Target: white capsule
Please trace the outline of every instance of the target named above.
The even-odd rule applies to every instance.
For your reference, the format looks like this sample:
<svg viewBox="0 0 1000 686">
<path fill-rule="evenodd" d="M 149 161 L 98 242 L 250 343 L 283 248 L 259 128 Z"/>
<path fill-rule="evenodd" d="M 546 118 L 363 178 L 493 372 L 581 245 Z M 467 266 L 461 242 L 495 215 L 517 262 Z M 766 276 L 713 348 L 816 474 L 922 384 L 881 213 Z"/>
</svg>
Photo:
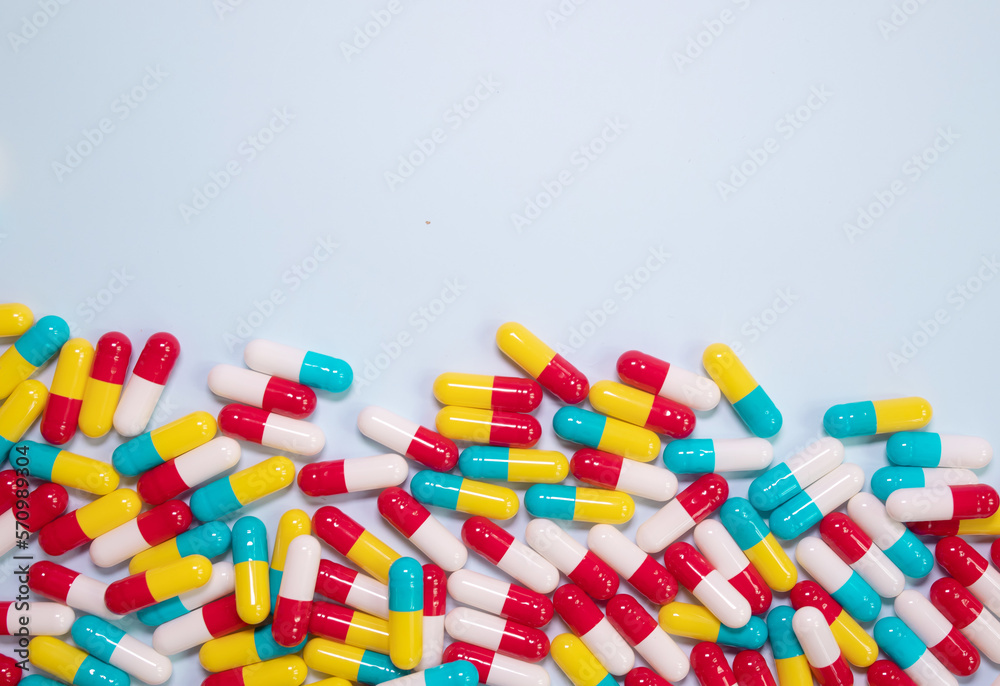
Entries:
<svg viewBox="0 0 1000 686">
<path fill-rule="evenodd" d="M 702 411 L 709 411 L 717 406 L 721 398 L 721 392 L 718 386 L 712 380 L 690 371 L 671 364 L 658 394 L 659 395 L 683 404 L 695 410 Z"/>
<path fill-rule="evenodd" d="M 453 572 L 459 570 L 466 564 L 468 556 L 468 550 L 461 540 L 454 536 L 434 515 L 430 514 L 408 539 L 414 546 L 420 550 L 434 563 L 447 572 Z"/>
<path fill-rule="evenodd" d="M 824 516 L 842 505 L 859 492 L 863 486 L 865 477 L 864 470 L 856 464 L 843 464 L 804 490 L 811 498 L 813 503 Z"/>
<path fill-rule="evenodd" d="M 716 520 L 706 519 L 699 523 L 694 530 L 693 536 L 695 544 L 712 566 L 726 579 L 731 579 L 743 573 L 750 564 L 749 560 L 723 525 Z"/>
<path fill-rule="evenodd" d="M 289 418 L 270 412 L 266 419 L 260 443 L 264 446 L 305 456 L 313 456 L 320 452 L 325 444 L 325 435 L 321 428 L 310 422 Z"/>
<path fill-rule="evenodd" d="M 1000 571 L 989 565 L 982 575 L 974 582 L 968 585 L 967 589 L 983 603 L 983 605 L 996 615 L 1000 615 Z"/>
<path fill-rule="evenodd" d="M 905 577 L 900 569 L 890 561 L 883 551 L 878 546 L 873 544 L 860 558 L 849 566 L 858 573 L 872 588 L 879 595 L 884 598 L 896 598 L 905 588 Z"/>
<path fill-rule="evenodd" d="M 285 569 L 282 575 L 278 595 L 278 603 L 282 599 L 297 601 L 309 602 L 313 600 L 317 581 L 321 554 L 320 543 L 316 537 L 307 534 L 295 537 L 289 544 L 286 555 Z M 274 619 L 279 619 L 276 614 Z M 278 608 L 276 604 L 276 613 Z"/>
<path fill-rule="evenodd" d="M 953 435 L 941 435 L 941 458 L 938 466 L 974 469 L 983 468 L 989 464 L 993 456 L 993 449 L 990 443 L 985 439 L 980 437 Z"/>
<path fill-rule="evenodd" d="M 116 565 L 151 547 L 142 535 L 137 519 L 132 519 L 93 540 L 89 548 L 89 554 L 93 563 L 99 567 L 108 568 Z"/>
<path fill-rule="evenodd" d="M 622 676 L 633 668 L 635 661 L 635 655 L 631 648 L 605 617 L 588 631 L 580 636 L 581 641 L 590 649 L 601 664 L 611 675 Z"/>
<path fill-rule="evenodd" d="M 715 456 L 715 460 L 713 472 L 717 473 L 724 472 L 754 471 L 763 469 L 769 466 L 773 458 L 773 447 L 770 441 L 756 437 L 735 439 L 712 439 Z"/>
<path fill-rule="evenodd" d="M 485 683 L 489 686 L 550 686 L 550 679 L 548 673 L 543 667 L 498 654 L 493 657 Z"/>
<path fill-rule="evenodd" d="M 812 442 L 786 462 L 791 473 L 800 486 L 804 489 L 842 464 L 844 459 L 844 447 L 841 441 L 832 437 L 824 437 Z"/>
<path fill-rule="evenodd" d="M 415 670 L 420 671 L 434 667 L 442 663 L 442 658 L 444 647 L 445 615 L 431 615 L 424 613 L 422 620 L 422 651 L 421 658 Z"/>
<path fill-rule="evenodd" d="M 133 373 L 125 385 L 113 417 L 113 424 L 116 431 L 124 437 L 128 438 L 137 436 L 144 432 L 165 386 L 138 376 Z"/>
<path fill-rule="evenodd" d="M 363 574 L 358 573 L 353 582 L 343 603 L 351 608 L 388 620 L 388 587 L 377 580 Z"/>
<path fill-rule="evenodd" d="M 13 602 L 7 602 L 0 605 L 7 604 L 5 622 L 6 634 L 14 636 L 20 631 L 26 631 L 28 635 L 37 636 L 57 636 L 65 634 L 69 631 L 76 617 L 73 609 L 60 603 L 48 602 L 31 602 L 25 610 L 16 609 L 17 603 Z"/>
<path fill-rule="evenodd" d="M 119 615 L 108 610 L 104 602 L 104 596 L 108 585 L 93 578 L 80 573 L 71 583 L 66 598 L 66 604 L 85 613 L 92 614 L 106 620 L 115 621 L 122 619 L 124 615 Z"/>
<path fill-rule="evenodd" d="M 662 551 L 695 526 L 695 522 L 679 501 L 675 499 L 667 503 L 638 527 L 635 536 L 638 547 L 647 553 L 654 554 Z"/>
<path fill-rule="evenodd" d="M 902 670 L 919 686 L 957 686 L 958 682 L 955 678 L 930 651 L 925 649 L 918 659 L 912 665 Z"/>
<path fill-rule="evenodd" d="M 678 481 L 674 473 L 667 469 L 629 459 L 623 459 L 622 465 L 615 490 L 621 491 L 636 496 L 659 502 L 667 502 L 676 495 L 678 488 Z"/>
<path fill-rule="evenodd" d="M 555 590 L 559 581 L 559 571 L 539 554 L 515 538 L 510 544 L 506 551 L 496 564 L 497 568 L 509 575 L 530 589 L 542 594 L 548 594 Z"/>
<path fill-rule="evenodd" d="M 647 554 L 634 544 L 618 529 L 608 524 L 599 524 L 592 527 L 588 535 L 587 543 L 590 550 L 624 578 L 628 580 L 638 571 L 641 566 L 651 559 Z"/>
<path fill-rule="evenodd" d="M 380 489 L 397 486 L 405 481 L 408 475 L 408 466 L 404 457 L 394 453 L 352 458 L 348 458 L 343 461 L 344 479 L 347 492 L 356 492 Z"/>
<path fill-rule="evenodd" d="M 375 406 L 370 406 L 363 409 L 359 414 L 357 422 L 358 427 L 362 434 L 386 447 L 391 451 L 401 454 L 406 454 L 420 426 L 412 421 L 403 418 L 383 408 Z"/>
<path fill-rule="evenodd" d="M 904 591 L 895 598 L 894 605 L 895 613 L 917 636 L 928 647 L 936 646 L 948 637 L 954 627 L 932 603 L 917 591 L 910 589 Z"/>
<path fill-rule="evenodd" d="M 449 611 L 445 617 L 445 630 L 452 639 L 478 646 L 494 651 L 498 651 L 503 640 L 506 625 L 508 621 L 497 616 L 469 608 L 461 607 Z"/>
<path fill-rule="evenodd" d="M 673 683 L 681 680 L 688 674 L 690 667 L 689 659 L 669 635 L 657 625 L 645 638 L 634 646 L 635 650 L 650 666 L 656 673 Z"/>
<path fill-rule="evenodd" d="M 213 367 L 208 374 L 207 382 L 210 389 L 215 395 L 247 405 L 261 408 L 268 384 L 272 377 L 266 374 L 226 364 L 220 364 Z"/>
<path fill-rule="evenodd" d="M 152 643 L 154 650 L 162 655 L 169 656 L 176 654 L 207 642 L 213 638 L 207 627 L 204 615 L 204 606 L 159 626 L 153 631 Z"/>
<path fill-rule="evenodd" d="M 712 569 L 691 591 L 692 595 L 697 599 L 725 626 L 736 629 L 742 628 L 751 620 L 752 610 L 746 598 L 740 594 L 718 570 Z"/>
<path fill-rule="evenodd" d="M 447 583 L 448 594 L 456 601 L 497 615 L 502 615 L 511 584 L 465 569 L 450 574 Z"/>
<path fill-rule="evenodd" d="M 892 547 L 908 531 L 904 525 L 888 516 L 883 505 L 872 493 L 858 493 L 849 500 L 847 507 L 849 517 L 872 539 L 876 546 L 884 551 Z"/>
<path fill-rule="evenodd" d="M 241 451 L 239 443 L 231 437 L 219 436 L 204 444 L 174 459 L 172 463 L 179 477 L 189 488 L 193 488 L 232 468 L 240 461 Z"/>
<path fill-rule="evenodd" d="M 800 540 L 796 547 L 795 556 L 798 563 L 828 592 L 832 594 L 845 585 L 854 572 L 821 538 L 810 536 Z"/>
<path fill-rule="evenodd" d="M 530 520 L 526 528 L 525 537 L 528 544 L 567 577 L 576 569 L 586 556 L 587 550 L 560 527 L 551 520 L 540 518 Z"/>
<path fill-rule="evenodd" d="M 812 607 L 803 607 L 795 612 L 792 619 L 792 628 L 810 665 L 817 669 L 823 669 L 835 663 L 841 656 L 841 651 L 833 635 L 830 627 L 819 609 Z"/>
<path fill-rule="evenodd" d="M 995 663 L 1000 664 L 1000 621 L 988 610 L 984 608 L 975 619 L 960 630 L 963 635 L 988 659 Z"/>
<path fill-rule="evenodd" d="M 248 342 L 244 350 L 244 362 L 252 369 L 258 372 L 292 381 L 299 382 L 300 375 L 307 352 L 290 346 L 263 339 L 255 339 Z"/>
<path fill-rule="evenodd" d="M 156 686 L 168 680 L 172 674 L 172 664 L 169 658 L 159 653 L 130 634 L 126 633 L 118 642 L 110 657 L 109 664 L 118 668 L 135 677 L 141 681 L 152 686 Z"/>
</svg>

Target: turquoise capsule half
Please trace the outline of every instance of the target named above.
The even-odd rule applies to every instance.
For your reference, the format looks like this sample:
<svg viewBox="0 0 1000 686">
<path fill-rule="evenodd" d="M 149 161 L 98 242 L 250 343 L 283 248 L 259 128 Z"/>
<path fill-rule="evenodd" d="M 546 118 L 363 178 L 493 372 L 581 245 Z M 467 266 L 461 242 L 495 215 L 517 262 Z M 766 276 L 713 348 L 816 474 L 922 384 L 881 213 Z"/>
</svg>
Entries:
<svg viewBox="0 0 1000 686">
<path fill-rule="evenodd" d="M 20 682 L 18 682 L 19 686 L 65 686 L 64 683 L 38 675 L 27 675 L 22 678 Z"/>
<path fill-rule="evenodd" d="M 208 522 L 215 520 L 232 513 L 242 508 L 243 504 L 236 495 L 233 489 L 230 477 L 225 477 L 196 490 L 192 495 L 189 503 L 193 514 L 198 520 Z"/>
<path fill-rule="evenodd" d="M 189 608 L 185 607 L 179 596 L 171 598 L 146 608 L 139 610 L 136 615 L 140 622 L 147 626 L 155 627 L 182 616 L 191 611 Z"/>
<path fill-rule="evenodd" d="M 407 557 L 400 557 L 390 565 L 388 580 L 388 599 L 390 612 L 410 612 L 423 610 L 424 593 L 423 588 L 423 571 L 419 562 L 413 558 Z"/>
<path fill-rule="evenodd" d="M 940 434 L 931 432 L 917 432 L 905 431 L 895 433 L 889 437 L 886 446 L 886 452 L 888 460 L 895 465 L 917 467 L 939 467 L 942 451 L 942 443 Z"/>
<path fill-rule="evenodd" d="M 767 615 L 766 621 L 768 632 L 768 637 L 772 650 L 775 659 L 786 659 L 805 655 L 792 627 L 792 619 L 795 613 L 792 607 L 786 605 L 773 608 Z"/>
<path fill-rule="evenodd" d="M 456 660 L 423 671 L 425 686 L 473 686 L 479 683 L 479 672 L 474 664 L 466 660 Z"/>
<path fill-rule="evenodd" d="M 562 484 L 536 484 L 527 489 L 524 496 L 524 506 L 532 516 L 536 517 L 554 519 L 573 520 L 577 504 L 576 487 Z"/>
<path fill-rule="evenodd" d="M 803 492 L 803 488 L 800 484 L 791 470 L 788 463 L 781 463 L 773 467 L 753 480 L 748 489 L 749 502 L 757 509 L 765 512 L 773 510 L 793 497 Z"/>
<path fill-rule="evenodd" d="M 100 618 L 90 615 L 83 615 L 74 622 L 71 629 L 71 634 L 78 647 L 103 662 L 110 663 L 112 655 L 126 633 L 121 629 Z"/>
<path fill-rule="evenodd" d="M 34 367 L 40 367 L 53 357 L 69 339 L 70 331 L 68 324 L 63 318 L 52 315 L 48 315 L 41 318 L 30 328 L 16 340 L 13 347 L 22 358 Z"/>
<path fill-rule="evenodd" d="M 841 404 L 832 406 L 826 411 L 823 421 L 825 430 L 833 437 L 840 438 L 858 436 L 873 435 L 877 433 L 878 424 L 875 405 L 871 400 L 851 403 Z"/>
<path fill-rule="evenodd" d="M 761 438 L 769 438 L 778 433 L 783 423 L 782 415 L 775 404 L 761 386 L 757 385 L 752 391 L 738 401 L 732 404 L 733 408 L 751 431 L 755 435 Z"/>
<path fill-rule="evenodd" d="M 475 479 L 501 480 L 506 481 L 509 477 L 509 448 L 496 446 L 470 446 L 461 452 L 458 463 L 459 470 L 464 476 Z"/>
<path fill-rule="evenodd" d="M 562 439 L 584 445 L 595 449 L 599 448 L 607 420 L 605 416 L 576 407 L 566 406 L 556 412 L 553 418 L 553 428 L 556 434 Z"/>
<path fill-rule="evenodd" d="M 307 350 L 299 371 L 299 383 L 312 387 L 335 393 L 343 392 L 349 388 L 353 380 L 353 371 L 350 365 L 343 360 L 327 355 Z"/>
<path fill-rule="evenodd" d="M 882 602 L 880 597 L 871 587 L 856 571 L 852 571 L 850 576 L 843 586 L 830 594 L 843 608 L 850 615 L 859 621 L 866 622 L 875 620 L 881 611 Z"/>
<path fill-rule="evenodd" d="M 211 558 L 224 554 L 230 548 L 232 540 L 232 534 L 228 526 L 222 522 L 209 522 L 176 536 L 176 545 L 180 556 L 185 557 L 191 555 L 201 555 Z"/>
<path fill-rule="evenodd" d="M 303 649 L 308 640 L 308 637 L 299 644 L 291 647 L 285 647 L 278 644 L 274 638 L 271 623 L 255 628 L 253 637 L 254 641 L 255 650 L 261 661 L 264 661 L 296 653 Z"/>
<path fill-rule="evenodd" d="M 410 484 L 411 493 L 419 502 L 449 509 L 456 511 L 464 477 L 430 470 L 421 470 L 412 477 Z"/>
<path fill-rule="evenodd" d="M 698 474 L 715 472 L 716 457 L 713 439 L 687 439 L 671 440 L 664 449 L 663 460 L 667 469 L 677 474 Z"/>
<path fill-rule="evenodd" d="M 393 665 L 389 656 L 369 650 L 364 650 L 358 668 L 357 682 L 376 685 L 383 682 L 402 677 L 410 673 L 406 670 L 401 670 Z"/>
<path fill-rule="evenodd" d="M 245 562 L 260 561 L 268 562 L 267 533 L 264 523 L 256 517 L 250 516 L 243 516 L 234 523 L 232 534 L 232 548 L 234 565 Z M 221 522 L 214 522 L 215 525 Z"/>
<path fill-rule="evenodd" d="M 918 579 L 926 577 L 934 567 L 934 556 L 923 542 L 909 529 L 905 529 L 901 537 L 894 543 L 883 551 L 892 563 L 896 565 L 905 576 Z"/>
<path fill-rule="evenodd" d="M 905 670 L 914 665 L 927 651 L 926 645 L 897 617 L 885 617 L 877 622 L 874 627 L 873 636 L 878 645 L 901 669 Z"/>
<path fill-rule="evenodd" d="M 742 551 L 748 550 L 765 539 L 771 532 L 759 514 L 747 499 L 739 497 L 730 497 L 721 507 L 719 512 L 721 521 L 723 525 L 733 538 Z"/>
<path fill-rule="evenodd" d="M 734 647 L 743 649 L 758 650 L 768 641 L 768 627 L 760 617 L 752 616 L 749 622 L 739 629 L 734 629 L 721 624 L 716 642 Z"/>
<path fill-rule="evenodd" d="M 823 516 L 822 512 L 807 492 L 803 491 L 776 509 L 769 520 L 771 531 L 777 538 L 785 540 L 793 540 L 813 526 L 819 523 Z"/>
</svg>

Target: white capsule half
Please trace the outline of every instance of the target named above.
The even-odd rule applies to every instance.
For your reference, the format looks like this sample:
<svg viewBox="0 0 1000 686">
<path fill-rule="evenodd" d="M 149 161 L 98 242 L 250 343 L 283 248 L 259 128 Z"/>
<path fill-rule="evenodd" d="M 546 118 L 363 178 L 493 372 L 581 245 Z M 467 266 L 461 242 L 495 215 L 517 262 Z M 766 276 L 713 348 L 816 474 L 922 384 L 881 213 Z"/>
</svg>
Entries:
<svg viewBox="0 0 1000 686">
<path fill-rule="evenodd" d="M 658 394 L 663 397 L 676 401 L 698 411 L 708 411 L 715 408 L 719 404 L 721 397 L 720 388 L 710 379 L 671 364 Z"/>
<path fill-rule="evenodd" d="M 629 459 L 624 459 L 619 473 L 619 477 L 615 490 L 621 491 L 636 496 L 659 502 L 667 502 L 676 495 L 678 488 L 678 481 L 674 473 L 667 469 Z"/>
<path fill-rule="evenodd" d="M 746 598 L 738 592 L 718 570 L 713 569 L 690 591 L 721 623 L 730 628 L 738 629 L 744 626 L 751 620 L 752 610 Z"/>
<path fill-rule="evenodd" d="M 905 577 L 900 569 L 890 561 L 883 551 L 878 546 L 873 544 L 860 558 L 849 566 L 858 573 L 872 588 L 879 595 L 884 598 L 895 598 L 905 589 Z"/>
<path fill-rule="evenodd" d="M 225 436 L 219 436 L 173 460 L 173 464 L 180 478 L 189 488 L 193 488 L 232 468 L 240 461 L 241 453 L 240 445 L 235 439 Z"/>
<path fill-rule="evenodd" d="M 407 540 L 420 550 L 435 564 L 439 566 L 446 572 L 454 572 L 465 566 L 468 558 L 468 550 L 463 542 L 453 534 L 431 513 Z"/>
<path fill-rule="evenodd" d="M 290 600 L 308 602 L 313 600 L 316 586 L 321 555 L 321 547 L 317 538 L 311 535 L 301 535 L 296 537 L 289 543 L 286 555 L 285 567 L 281 579 L 278 597 Z"/>
<path fill-rule="evenodd" d="M 688 674 L 690 667 L 689 659 L 669 635 L 657 625 L 643 640 L 634 646 L 635 650 L 650 666 L 658 674 L 673 683 L 681 680 Z"/>
<path fill-rule="evenodd" d="M 462 569 L 451 574 L 448 579 L 447 584 L 448 595 L 458 602 L 498 615 L 502 613 L 511 584 L 466 569 Z"/>
<path fill-rule="evenodd" d="M 298 383 L 303 362 L 308 352 L 300 349 L 263 339 L 254 339 L 247 343 L 244 350 L 244 361 L 247 366 L 256 371 L 267 375 L 274 376 Z"/>
<path fill-rule="evenodd" d="M 357 492 L 387 488 L 400 485 L 405 481 L 408 475 L 408 466 L 406 460 L 400 455 L 393 453 L 353 458 L 348 458 L 343 461 L 344 479 L 347 492 Z"/>
<path fill-rule="evenodd" d="M 601 664 L 611 675 L 622 676 L 633 668 L 635 661 L 635 654 L 631 648 L 605 617 L 603 618 L 587 632 L 579 636 L 581 641 L 590 649 Z"/>
<path fill-rule="evenodd" d="M 60 603 L 48 602 L 30 602 L 27 609 L 21 610 L 16 609 L 17 603 L 12 602 L 8 605 L 5 621 L 7 635 L 15 636 L 21 631 L 26 631 L 28 635 L 37 636 L 59 636 L 69 632 L 76 617 L 73 609 Z"/>
<path fill-rule="evenodd" d="M 803 489 L 835 469 L 843 463 L 844 457 L 844 446 L 838 439 L 831 437 L 824 437 L 812 442 L 801 451 L 787 461 L 788 468 L 798 483 Z"/>
<path fill-rule="evenodd" d="M 584 559 L 587 550 L 560 527 L 551 520 L 540 518 L 530 520 L 526 528 L 525 536 L 527 543 L 560 571 L 568 577 Z"/>
<path fill-rule="evenodd" d="M 89 554 L 93 563 L 99 567 L 108 568 L 116 565 L 151 547 L 141 533 L 137 519 L 133 519 L 94 539 L 89 547 Z"/>
<path fill-rule="evenodd" d="M 323 430 L 313 423 L 282 416 L 271 411 L 266 418 L 260 445 L 305 456 L 315 455 L 321 451 L 325 444 L 325 436 Z"/>
<path fill-rule="evenodd" d="M 646 561 L 650 559 L 648 555 L 635 545 L 619 529 L 607 524 L 599 524 L 592 527 L 588 535 L 588 546 L 592 552 L 614 569 L 617 573 L 627 580 L 631 578 Z"/>
<path fill-rule="evenodd" d="M 937 659 L 930 651 L 925 649 L 922 655 L 912 665 L 902 670 L 919 686 L 957 686 L 958 682 L 955 678 Z"/>
<path fill-rule="evenodd" d="M 381 444 L 393 452 L 405 455 L 420 426 L 412 421 L 403 418 L 383 408 L 375 406 L 370 406 L 365 408 L 359 413 L 357 423 L 359 430 L 367 437 Z"/>
<path fill-rule="evenodd" d="M 768 467 L 773 459 L 773 447 L 770 441 L 756 437 L 735 439 L 712 439 L 715 456 L 715 460 L 713 472 L 746 471 L 755 471 Z"/>
<path fill-rule="evenodd" d="M 532 590 L 542 594 L 548 594 L 555 590 L 559 581 L 559 571 L 539 554 L 526 545 L 514 539 L 504 555 L 497 563 L 497 568 L 509 575 Z"/>
<path fill-rule="evenodd" d="M 138 376 L 133 373 L 126 383 L 113 417 L 113 424 L 116 431 L 124 437 L 128 438 L 137 436 L 144 432 L 163 391 L 164 386 Z"/>
<path fill-rule="evenodd" d="M 795 556 L 797 561 L 827 592 L 832 594 L 840 589 L 850 578 L 853 571 L 821 538 L 809 536 L 800 540 L 796 547 Z"/>
<path fill-rule="evenodd" d="M 695 526 L 695 522 L 681 504 L 675 499 L 667 503 L 638 527 L 635 537 L 638 547 L 647 553 L 654 554 L 662 551 Z"/>
<path fill-rule="evenodd" d="M 892 519 L 886 512 L 883 504 L 872 493 L 858 493 L 849 500 L 847 507 L 849 517 L 867 534 L 880 549 L 884 551 L 892 547 L 907 531 L 906 527 L 898 521 Z"/>
<path fill-rule="evenodd" d="M 841 656 L 841 651 L 826 620 L 819 609 L 812 607 L 803 607 L 795 612 L 792 619 L 792 628 L 810 665 L 817 669 L 828 667 L 837 661 Z"/>
<path fill-rule="evenodd" d="M 235 576 L 233 563 L 229 561 L 220 561 L 212 564 L 212 573 L 208 582 L 201 587 L 177 596 L 177 599 L 184 608 L 190 612 L 235 591 Z"/>
<path fill-rule="evenodd" d="M 499 654 L 493 657 L 485 683 L 489 686 L 549 686 L 551 682 L 548 673 L 543 667 Z"/>
<path fill-rule="evenodd" d="M 695 527 L 693 535 L 695 544 L 712 566 L 726 579 L 732 579 L 743 572 L 750 564 L 749 560 L 723 525 L 718 521 L 711 519 L 705 519 Z"/>
<path fill-rule="evenodd" d="M 936 646 L 948 637 L 954 627 L 934 605 L 916 590 L 909 589 L 902 592 L 894 601 L 894 612 L 917 636 L 927 646 Z"/>
<path fill-rule="evenodd" d="M 154 650 L 163 655 L 168 656 L 176 654 L 205 643 L 213 638 L 207 627 L 202 607 L 158 626 L 153 632 L 152 643 Z"/>
<path fill-rule="evenodd" d="M 452 639 L 478 646 L 494 651 L 499 650 L 507 621 L 497 616 L 469 608 L 461 607 L 451 610 L 445 617 L 445 630 Z"/>
<path fill-rule="evenodd" d="M 159 653 L 130 634 L 126 633 L 119 641 L 112 653 L 109 662 L 113 666 L 117 667 L 141 681 L 152 686 L 157 686 L 168 680 L 172 674 L 172 664 L 169 658 Z"/>
<path fill-rule="evenodd" d="M 886 512 L 894 519 L 901 522 L 922 521 L 946 521 L 954 518 L 954 509 L 955 505 L 952 490 L 945 486 L 917 488 L 904 488 L 893 491 L 886 500 L 885 504 Z"/>
<path fill-rule="evenodd" d="M 990 612 L 984 608 L 974 620 L 959 630 L 986 658 L 997 664 L 1000 664 L 1000 621 Z"/>
<path fill-rule="evenodd" d="M 86 575 L 80 574 L 72 582 L 66 597 L 66 604 L 85 613 L 92 614 L 108 621 L 116 621 L 122 619 L 125 615 L 119 615 L 108 610 L 104 602 L 104 598 L 108 585 Z"/>
<path fill-rule="evenodd" d="M 388 620 L 388 587 L 377 580 L 359 572 L 353 582 L 343 603 L 351 608 Z"/>
<path fill-rule="evenodd" d="M 415 669 L 420 671 L 432 668 L 442 663 L 442 659 L 444 647 L 445 615 L 430 615 L 424 614 L 422 620 L 422 652 L 420 661 Z"/>
</svg>

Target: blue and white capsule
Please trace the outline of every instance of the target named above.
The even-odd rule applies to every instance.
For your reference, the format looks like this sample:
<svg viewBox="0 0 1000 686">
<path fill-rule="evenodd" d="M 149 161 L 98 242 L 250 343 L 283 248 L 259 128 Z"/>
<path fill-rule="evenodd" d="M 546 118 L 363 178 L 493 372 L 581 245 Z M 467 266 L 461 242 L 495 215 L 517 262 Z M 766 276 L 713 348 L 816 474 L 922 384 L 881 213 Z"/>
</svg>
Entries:
<svg viewBox="0 0 1000 686">
<path fill-rule="evenodd" d="M 856 464 L 843 464 L 838 467 L 774 510 L 769 520 L 770 528 L 777 538 L 788 540 L 792 540 L 819 523 L 822 518 L 843 504 L 860 491 L 864 483 L 864 470 Z"/>
<path fill-rule="evenodd" d="M 27 379 L 39 368 L 56 354 L 69 338 L 70 332 L 68 324 L 60 317 L 50 315 L 41 318 L 23 334 L 0 357 L 0 400 L 7 398 L 18 384 Z"/>
<path fill-rule="evenodd" d="M 925 645 L 902 620 L 896 617 L 885 617 L 875 624 L 873 632 L 875 640 L 880 648 L 919 686 L 957 686 L 957 680 L 928 649 Z"/>
<path fill-rule="evenodd" d="M 353 371 L 348 363 L 340 359 L 316 352 L 303 350 L 263 339 L 254 339 L 247 344 L 244 351 L 244 360 L 249 368 L 261 373 L 285 379 L 334 393 L 343 392 L 349 388 L 353 380 Z"/>
<path fill-rule="evenodd" d="M 934 566 L 934 557 L 930 550 L 905 526 L 889 517 L 884 506 L 874 495 L 867 493 L 858 493 L 849 500 L 847 507 L 848 515 L 905 575 L 912 578 L 925 578 Z"/>
<path fill-rule="evenodd" d="M 871 488 L 876 497 L 884 502 L 894 491 L 906 488 L 934 488 L 978 483 L 978 478 L 975 473 L 967 469 L 955 468 L 929 468 L 896 466 L 880 468 L 873 473 L 871 479 Z"/>
<path fill-rule="evenodd" d="M 762 512 L 769 512 L 800 493 L 807 487 L 842 464 L 844 459 L 844 445 L 836 438 L 824 437 L 813 442 L 786 462 L 776 465 L 755 479 L 750 485 L 747 496 L 754 508 Z"/>
<path fill-rule="evenodd" d="M 664 449 L 663 460 L 667 469 L 677 474 L 691 474 L 754 471 L 766 468 L 773 458 L 773 446 L 768 440 L 760 438 L 724 439 L 695 439 L 688 438 L 671 441 Z"/>
<path fill-rule="evenodd" d="M 93 615 L 85 615 L 75 620 L 70 633 L 79 647 L 98 659 L 122 670 L 143 682 L 155 686 L 164 683 L 172 675 L 172 663 L 169 659 L 116 626 Z"/>
<path fill-rule="evenodd" d="M 380 686 L 474 686 L 479 683 L 479 672 L 474 664 L 466 660 L 457 660 L 388 681 L 381 682 Z"/>
<path fill-rule="evenodd" d="M 881 598 L 861 576 L 853 570 L 820 538 L 811 536 L 801 539 L 796 548 L 796 560 L 853 618 L 861 622 L 872 621 L 878 617 L 882 606 Z"/>
<path fill-rule="evenodd" d="M 994 456 L 991 444 L 985 439 L 980 437 L 953 435 L 945 435 L 932 432 L 919 432 L 905 431 L 896 433 L 889 437 L 886 448 L 887 459 L 892 463 L 901 466 L 979 469 L 988 465 Z"/>
</svg>

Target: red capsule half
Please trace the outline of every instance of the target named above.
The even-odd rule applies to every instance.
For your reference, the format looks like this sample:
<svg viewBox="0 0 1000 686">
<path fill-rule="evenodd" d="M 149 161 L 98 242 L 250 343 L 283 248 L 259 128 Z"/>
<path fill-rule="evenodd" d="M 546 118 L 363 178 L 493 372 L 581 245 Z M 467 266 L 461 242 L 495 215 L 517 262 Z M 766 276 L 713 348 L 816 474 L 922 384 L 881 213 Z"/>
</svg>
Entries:
<svg viewBox="0 0 1000 686">
<path fill-rule="evenodd" d="M 886 659 L 882 659 L 875 662 L 867 669 L 867 678 L 869 686 L 916 686 L 915 682 L 900 668 L 894 663 Z"/>
<path fill-rule="evenodd" d="M 722 650 L 716 643 L 702 642 L 694 646 L 690 656 L 691 668 L 701 686 L 736 686 L 737 682 L 735 675 L 728 662 Z"/>
<path fill-rule="evenodd" d="M 745 650 L 738 653 L 733 660 L 733 671 L 740 686 L 776 686 L 775 680 L 764 658 L 759 652 L 752 650 Z"/>
</svg>

